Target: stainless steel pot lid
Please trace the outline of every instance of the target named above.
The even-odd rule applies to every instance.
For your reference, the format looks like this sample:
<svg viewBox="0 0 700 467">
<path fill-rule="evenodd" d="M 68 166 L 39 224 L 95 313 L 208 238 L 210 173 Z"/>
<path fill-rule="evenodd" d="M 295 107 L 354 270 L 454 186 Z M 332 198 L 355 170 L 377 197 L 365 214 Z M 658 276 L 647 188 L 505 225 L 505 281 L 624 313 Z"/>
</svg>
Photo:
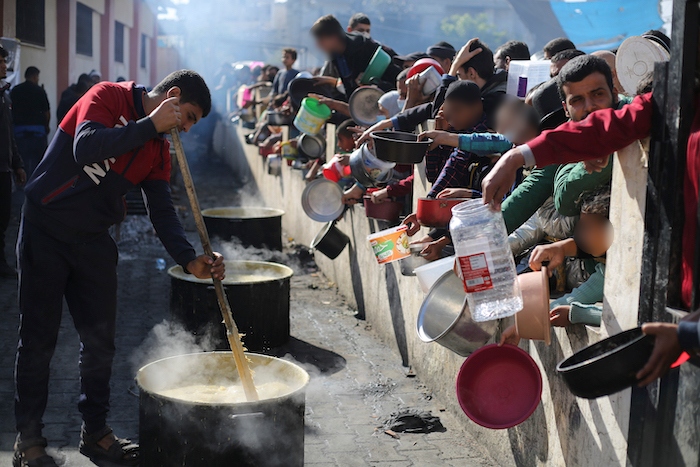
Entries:
<svg viewBox="0 0 700 467">
<path fill-rule="evenodd" d="M 343 193 L 341 187 L 336 183 L 324 178 L 318 178 L 307 185 L 303 191 L 301 201 L 304 212 L 312 219 L 319 222 L 327 222 L 335 220 L 343 213 L 344 207 L 342 200 Z"/>
<path fill-rule="evenodd" d="M 370 126 L 377 122 L 377 117 L 381 114 L 378 105 L 378 101 L 384 93 L 382 90 L 374 86 L 361 87 L 354 91 L 349 100 L 349 107 L 350 113 L 355 123 L 365 126 Z"/>
</svg>

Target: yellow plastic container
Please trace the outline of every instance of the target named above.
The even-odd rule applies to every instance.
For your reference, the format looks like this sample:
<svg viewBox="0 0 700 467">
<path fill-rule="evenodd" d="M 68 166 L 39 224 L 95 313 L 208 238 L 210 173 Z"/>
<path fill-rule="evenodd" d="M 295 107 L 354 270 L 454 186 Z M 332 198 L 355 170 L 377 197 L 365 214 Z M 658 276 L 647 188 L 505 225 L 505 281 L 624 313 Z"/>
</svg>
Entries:
<svg viewBox="0 0 700 467">
<path fill-rule="evenodd" d="M 374 253 L 377 260 L 378 264 L 387 264 L 410 256 L 410 242 L 406 231 L 408 227 L 405 224 L 397 227 L 381 231 L 368 236 L 367 238 Z"/>
<path fill-rule="evenodd" d="M 303 99 L 299 110 L 294 120 L 294 125 L 300 132 L 311 135 L 316 135 L 320 133 L 326 123 L 331 116 L 331 110 L 327 105 L 320 103 L 317 99 L 308 97 Z"/>
</svg>

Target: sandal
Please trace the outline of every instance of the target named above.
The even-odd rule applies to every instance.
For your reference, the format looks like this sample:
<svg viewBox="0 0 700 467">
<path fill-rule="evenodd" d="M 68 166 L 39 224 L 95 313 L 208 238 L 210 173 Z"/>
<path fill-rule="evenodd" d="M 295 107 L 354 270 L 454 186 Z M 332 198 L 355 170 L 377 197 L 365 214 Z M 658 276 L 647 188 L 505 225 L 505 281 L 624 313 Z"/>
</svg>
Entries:
<svg viewBox="0 0 700 467">
<path fill-rule="evenodd" d="M 58 467 L 58 465 L 52 457 L 47 454 L 45 454 L 33 460 L 26 460 L 23 453 L 28 449 L 36 447 L 46 448 L 48 444 L 46 439 L 42 437 L 23 440 L 18 436 L 15 448 L 12 464 L 13 467 Z"/>
<path fill-rule="evenodd" d="M 97 443 L 107 436 L 113 433 L 112 429 L 108 425 L 92 434 L 88 434 L 83 426 L 81 433 L 81 440 L 79 446 L 79 452 L 89 458 L 92 462 L 101 467 L 132 466 L 139 466 L 139 446 L 127 439 L 117 438 L 108 449 L 105 449 Z"/>
</svg>

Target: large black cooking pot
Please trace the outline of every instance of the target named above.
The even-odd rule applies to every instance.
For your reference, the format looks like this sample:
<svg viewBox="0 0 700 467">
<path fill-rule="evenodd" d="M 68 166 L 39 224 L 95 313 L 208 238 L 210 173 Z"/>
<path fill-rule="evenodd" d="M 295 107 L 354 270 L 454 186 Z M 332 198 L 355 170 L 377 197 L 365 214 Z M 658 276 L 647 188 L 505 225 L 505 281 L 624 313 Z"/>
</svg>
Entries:
<svg viewBox="0 0 700 467">
<path fill-rule="evenodd" d="M 266 248 L 282 251 L 282 218 L 284 211 L 278 209 L 263 207 L 219 207 L 202 210 L 202 214 L 208 231 L 211 237 L 216 237 L 227 242 L 237 238 L 245 246 L 251 246 L 257 248 Z"/>
<path fill-rule="evenodd" d="M 558 364 L 557 371 L 564 379 L 571 392 L 579 397 L 592 399 L 613 394 L 632 386 L 637 383 L 636 373 L 643 368 L 650 358 L 654 345 L 654 337 L 643 334 L 639 327 L 615 335 L 596 343 L 581 350 Z"/>
<path fill-rule="evenodd" d="M 397 131 L 379 131 L 371 134 L 374 141 L 375 153 L 379 159 L 386 161 L 394 162 L 398 164 L 417 164 L 421 162 L 425 156 L 432 141 L 431 139 L 419 141 L 417 135 L 412 133 Z"/>
<path fill-rule="evenodd" d="M 223 283 L 233 315 L 240 332 L 244 334 L 243 341 L 248 350 L 261 350 L 281 346 L 289 340 L 290 332 L 290 281 L 293 271 L 288 267 L 280 264 L 252 261 L 226 261 L 226 277 Z M 171 280 L 171 293 L 170 306 L 173 317 L 189 331 L 196 335 L 212 335 L 215 339 L 214 343 L 217 349 L 229 349 L 214 288 L 211 279 L 199 279 L 192 275 L 185 274 L 181 266 L 175 266 L 168 270 Z"/>
<path fill-rule="evenodd" d="M 316 235 L 311 244 L 311 248 L 316 250 L 322 253 L 330 259 L 336 259 L 350 242 L 349 237 L 337 228 L 334 220 L 325 224 L 321 231 Z"/>
<path fill-rule="evenodd" d="M 310 377 L 303 369 L 290 362 L 262 355 L 247 354 L 257 387 L 268 382 L 282 383 L 288 388 L 275 397 L 263 398 L 256 402 L 205 403 L 164 395 L 165 391 L 199 384 L 227 386 L 239 382 L 232 354 L 227 351 L 176 356 L 156 361 L 145 366 L 138 371 L 136 378 L 139 390 L 140 465 L 150 467 L 182 466 L 195 467 L 302 467 L 304 463 L 304 429 L 305 391 Z"/>
</svg>

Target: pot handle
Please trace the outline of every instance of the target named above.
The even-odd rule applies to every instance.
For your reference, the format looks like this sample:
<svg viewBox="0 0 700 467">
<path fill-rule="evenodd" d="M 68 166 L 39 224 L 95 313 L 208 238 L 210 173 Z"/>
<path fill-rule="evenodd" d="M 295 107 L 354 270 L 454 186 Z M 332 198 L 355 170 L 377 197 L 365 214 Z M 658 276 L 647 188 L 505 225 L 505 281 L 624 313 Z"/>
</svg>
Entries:
<svg viewBox="0 0 700 467">
<path fill-rule="evenodd" d="M 233 420 L 247 418 L 254 418 L 256 419 L 265 418 L 265 414 L 262 412 L 251 412 L 253 413 L 233 414 L 228 415 L 228 418 Z"/>
</svg>

